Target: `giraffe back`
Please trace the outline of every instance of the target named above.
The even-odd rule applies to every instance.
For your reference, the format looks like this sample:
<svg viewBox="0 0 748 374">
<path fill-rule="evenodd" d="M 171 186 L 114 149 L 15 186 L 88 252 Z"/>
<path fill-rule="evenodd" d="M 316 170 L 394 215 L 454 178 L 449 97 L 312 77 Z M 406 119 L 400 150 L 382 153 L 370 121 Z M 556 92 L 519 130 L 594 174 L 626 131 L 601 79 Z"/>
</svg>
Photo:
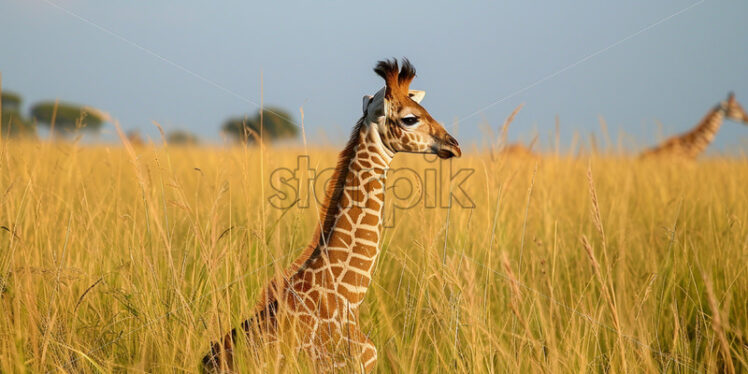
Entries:
<svg viewBox="0 0 748 374">
<path fill-rule="evenodd" d="M 655 156 L 659 157 L 663 156 L 690 159 L 694 159 L 704 152 L 707 147 L 712 143 L 725 118 L 748 125 L 748 114 L 737 101 L 731 92 L 726 101 L 722 102 L 711 109 L 694 128 L 687 132 L 682 134 L 670 137 L 657 146 L 645 151 L 641 155 L 642 158 L 647 158 Z"/>
</svg>

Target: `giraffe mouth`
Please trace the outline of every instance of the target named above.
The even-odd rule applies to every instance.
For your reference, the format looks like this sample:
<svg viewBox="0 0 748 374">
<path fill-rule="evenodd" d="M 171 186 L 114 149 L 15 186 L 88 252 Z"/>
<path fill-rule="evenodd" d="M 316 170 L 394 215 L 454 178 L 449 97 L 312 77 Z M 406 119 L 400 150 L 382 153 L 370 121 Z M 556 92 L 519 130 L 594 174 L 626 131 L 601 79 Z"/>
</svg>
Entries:
<svg viewBox="0 0 748 374">
<path fill-rule="evenodd" d="M 443 145 L 436 150 L 436 155 L 442 159 L 449 159 L 455 157 L 460 157 L 462 153 L 460 148 L 457 146 Z"/>
<path fill-rule="evenodd" d="M 440 141 L 435 144 L 435 152 L 440 158 L 444 159 L 448 159 L 454 157 L 460 157 L 462 153 L 458 141 L 454 137 L 449 134 L 445 134 L 444 138 Z"/>
</svg>

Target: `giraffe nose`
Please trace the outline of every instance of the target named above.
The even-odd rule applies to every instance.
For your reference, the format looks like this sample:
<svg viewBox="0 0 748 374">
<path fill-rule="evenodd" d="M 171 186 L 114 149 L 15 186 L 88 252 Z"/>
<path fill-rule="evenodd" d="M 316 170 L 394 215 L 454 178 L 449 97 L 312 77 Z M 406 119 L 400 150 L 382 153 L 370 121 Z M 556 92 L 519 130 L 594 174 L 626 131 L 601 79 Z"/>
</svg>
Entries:
<svg viewBox="0 0 748 374">
<path fill-rule="evenodd" d="M 454 147 L 458 147 L 459 145 L 458 141 L 452 136 L 450 134 L 446 134 L 445 142 L 446 144 Z"/>
</svg>

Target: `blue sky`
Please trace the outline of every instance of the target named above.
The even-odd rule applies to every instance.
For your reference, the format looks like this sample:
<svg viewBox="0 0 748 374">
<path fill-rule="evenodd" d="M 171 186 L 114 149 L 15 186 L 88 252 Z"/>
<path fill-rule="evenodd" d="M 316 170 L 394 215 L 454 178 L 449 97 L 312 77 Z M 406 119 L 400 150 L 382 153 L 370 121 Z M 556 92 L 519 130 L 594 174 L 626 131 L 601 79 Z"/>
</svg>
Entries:
<svg viewBox="0 0 748 374">
<path fill-rule="evenodd" d="M 220 125 L 227 117 L 256 111 L 261 96 L 260 77 L 262 73 L 264 103 L 289 108 L 299 121 L 298 108 L 304 106 L 306 131 L 315 139 L 339 144 L 360 115 L 362 95 L 376 92 L 383 83 L 371 70 L 377 59 L 408 56 L 419 72 L 411 88 L 427 90 L 424 107 L 456 133 L 463 144 L 480 144 L 484 139 L 481 122 L 496 130 L 516 105 L 526 103 L 510 130 L 509 139 L 529 141 L 535 131 L 546 144 L 559 115 L 563 142 L 568 144 L 575 130 L 585 137 L 593 131 L 602 142 L 597 116 L 604 115 L 614 139 L 622 131 L 626 141 L 642 146 L 655 142 L 660 121 L 666 134 L 688 129 L 731 90 L 748 108 L 748 2 L 739 0 L 709 1 L 568 1 L 564 2 L 504 1 L 495 3 L 430 1 L 394 2 L 239 2 L 166 1 L 4 0 L 0 3 L 0 67 L 4 89 L 22 93 L 27 108 L 34 101 L 58 98 L 102 108 L 118 118 L 125 129 L 135 129 L 156 138 L 155 119 L 167 129 L 184 128 L 217 142 Z M 715 141 L 719 149 L 748 145 L 748 127 L 727 122 Z"/>
</svg>

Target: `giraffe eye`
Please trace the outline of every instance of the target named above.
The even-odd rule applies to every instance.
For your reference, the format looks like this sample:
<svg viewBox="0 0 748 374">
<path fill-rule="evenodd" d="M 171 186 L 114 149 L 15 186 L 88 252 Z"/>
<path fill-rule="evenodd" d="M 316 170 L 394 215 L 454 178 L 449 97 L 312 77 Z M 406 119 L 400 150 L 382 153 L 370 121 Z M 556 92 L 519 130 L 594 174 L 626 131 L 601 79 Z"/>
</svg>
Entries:
<svg viewBox="0 0 748 374">
<path fill-rule="evenodd" d="M 418 124 L 419 120 L 418 117 L 412 114 L 410 114 L 400 119 L 401 123 L 405 126 L 409 127 Z"/>
</svg>

